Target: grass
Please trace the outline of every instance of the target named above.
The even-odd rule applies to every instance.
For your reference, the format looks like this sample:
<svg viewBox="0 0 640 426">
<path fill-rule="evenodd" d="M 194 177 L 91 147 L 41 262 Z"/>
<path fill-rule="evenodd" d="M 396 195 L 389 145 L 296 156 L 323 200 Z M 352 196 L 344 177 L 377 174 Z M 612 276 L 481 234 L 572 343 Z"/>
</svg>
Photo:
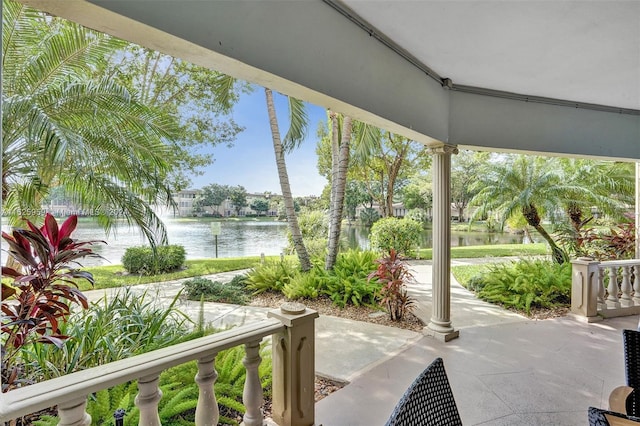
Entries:
<svg viewBox="0 0 640 426">
<path fill-rule="evenodd" d="M 483 264 L 481 265 L 460 265 L 451 267 L 451 272 L 458 283 L 464 287 L 469 288 L 467 284 L 470 279 L 475 276 L 487 270 L 487 266 L 492 264 Z"/>
<path fill-rule="evenodd" d="M 187 260 L 185 269 L 171 273 L 145 276 L 133 275 L 125 275 L 123 265 L 114 265 L 82 268 L 95 275 L 95 289 L 100 289 L 168 281 L 185 278 L 189 278 L 254 267 L 260 263 L 260 257 L 254 257 L 206 259 Z M 503 245 L 494 245 L 455 247 L 451 249 L 452 258 L 473 258 L 488 257 L 548 255 L 546 244 L 505 244 Z M 419 259 L 432 259 L 432 249 L 421 249 Z M 81 290 L 91 290 L 90 286 L 81 281 Z M 280 256 L 267 256 L 266 260 L 278 261 Z M 286 256 L 295 261 L 295 256 Z M 451 269 L 455 271 L 460 267 L 455 267 Z"/>
<path fill-rule="evenodd" d="M 185 278 L 188 278 L 254 267 L 260 263 L 260 257 L 256 257 L 228 258 L 187 260 L 186 268 L 175 272 L 156 275 L 124 275 L 125 271 L 122 265 L 114 265 L 82 268 L 93 274 L 95 281 L 95 286 L 92 288 L 84 282 L 80 282 L 80 290 L 100 289 L 168 281 Z M 280 259 L 280 256 L 267 256 L 265 260 L 273 260 Z"/>
<path fill-rule="evenodd" d="M 534 244 L 511 244 L 489 245 L 454 247 L 451 248 L 451 258 L 472 258 L 493 257 L 516 256 L 528 256 L 549 255 L 548 246 L 544 243 L 536 243 Z M 432 259 L 432 249 L 419 249 L 419 259 Z"/>
</svg>

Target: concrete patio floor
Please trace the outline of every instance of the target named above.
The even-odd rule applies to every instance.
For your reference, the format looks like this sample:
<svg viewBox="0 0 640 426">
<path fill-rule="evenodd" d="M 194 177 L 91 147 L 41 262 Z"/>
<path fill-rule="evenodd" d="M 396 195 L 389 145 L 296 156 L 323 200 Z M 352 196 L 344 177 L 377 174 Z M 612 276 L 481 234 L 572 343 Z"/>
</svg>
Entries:
<svg viewBox="0 0 640 426">
<path fill-rule="evenodd" d="M 451 316 L 454 327 L 461 330 L 459 338 L 446 343 L 424 335 L 400 352 L 355 374 L 349 384 L 316 404 L 316 424 L 326 426 L 372 426 L 385 424 L 396 403 L 413 380 L 436 357 L 442 356 L 463 423 L 467 425 L 555 425 L 570 426 L 587 424 L 587 410 L 589 406 L 607 407 L 609 394 L 613 388 L 625 384 L 622 329 L 638 327 L 638 316 L 610 319 L 597 323 L 588 324 L 571 317 L 542 320 L 529 320 L 478 300 L 452 280 Z M 412 266 L 418 283 L 412 286 L 411 292 L 418 300 L 418 315 L 428 321 L 431 309 L 430 292 L 430 264 Z"/>
</svg>

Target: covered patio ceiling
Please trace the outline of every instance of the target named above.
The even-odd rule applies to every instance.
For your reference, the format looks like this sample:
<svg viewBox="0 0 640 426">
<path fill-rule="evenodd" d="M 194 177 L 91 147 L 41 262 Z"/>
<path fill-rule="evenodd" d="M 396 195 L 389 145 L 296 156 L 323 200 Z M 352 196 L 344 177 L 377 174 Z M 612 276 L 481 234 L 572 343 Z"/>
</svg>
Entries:
<svg viewBox="0 0 640 426">
<path fill-rule="evenodd" d="M 232 1 L 196 0 L 19 0 L 25 3 L 87 26 L 347 114 L 418 140 L 428 145 L 456 144 L 463 148 L 589 156 L 640 161 L 640 0 L 529 1 L 525 0 L 395 1 L 331 0 L 236 0 Z"/>
</svg>

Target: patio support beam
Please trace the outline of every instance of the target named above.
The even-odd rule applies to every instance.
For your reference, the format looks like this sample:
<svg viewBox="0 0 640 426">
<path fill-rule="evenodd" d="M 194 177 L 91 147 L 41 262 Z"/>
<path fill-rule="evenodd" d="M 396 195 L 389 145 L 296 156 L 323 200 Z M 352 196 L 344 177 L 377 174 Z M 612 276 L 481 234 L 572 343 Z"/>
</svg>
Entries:
<svg viewBox="0 0 640 426">
<path fill-rule="evenodd" d="M 456 146 L 444 145 L 437 148 L 430 148 L 429 151 L 433 157 L 432 171 L 433 177 L 433 236 L 432 287 L 432 314 L 431 319 L 425 330 L 425 334 L 435 337 L 446 342 L 459 336 L 459 331 L 453 329 L 450 318 L 450 304 L 451 298 L 450 291 L 450 230 L 451 214 L 450 189 L 451 155 L 459 152 Z"/>
</svg>

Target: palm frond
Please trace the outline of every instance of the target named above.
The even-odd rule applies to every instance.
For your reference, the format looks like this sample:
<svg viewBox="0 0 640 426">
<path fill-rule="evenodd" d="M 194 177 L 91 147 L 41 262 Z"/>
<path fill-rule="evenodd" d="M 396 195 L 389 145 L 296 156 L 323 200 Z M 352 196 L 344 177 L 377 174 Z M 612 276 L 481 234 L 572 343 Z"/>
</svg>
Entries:
<svg viewBox="0 0 640 426">
<path fill-rule="evenodd" d="M 298 147 L 302 142 L 306 136 L 308 129 L 308 115 L 303 101 L 289 96 L 288 98 L 289 129 L 283 140 L 283 149 L 285 153 L 289 153 Z"/>
</svg>

